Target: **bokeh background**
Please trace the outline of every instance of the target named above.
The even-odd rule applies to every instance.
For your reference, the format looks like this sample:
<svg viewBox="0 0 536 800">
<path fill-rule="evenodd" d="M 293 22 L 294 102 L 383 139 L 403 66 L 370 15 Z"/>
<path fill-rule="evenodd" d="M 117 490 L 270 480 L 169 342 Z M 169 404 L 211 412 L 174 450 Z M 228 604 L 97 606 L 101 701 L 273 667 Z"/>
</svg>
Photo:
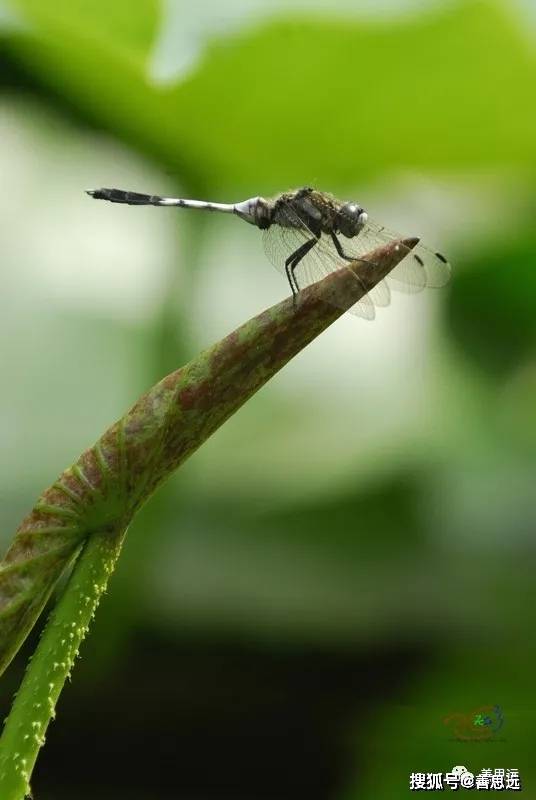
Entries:
<svg viewBox="0 0 536 800">
<path fill-rule="evenodd" d="M 33 784 L 38 800 L 278 799 L 378 800 L 409 797 L 409 772 L 446 772 L 455 766 L 520 769 L 526 798 L 536 798 L 535 602 L 536 306 L 536 111 L 535 2 L 302 1 L 14 0 L 0 3 L 0 365 L 0 527 L 3 550 L 37 495 L 153 383 L 288 291 L 263 254 L 258 231 L 235 220 L 169 209 L 133 208 L 94 202 L 83 191 L 105 185 L 230 202 L 309 184 L 361 202 L 380 222 L 448 253 L 454 266 L 454 281 L 443 291 L 396 297 L 372 324 L 345 316 L 293 361 L 213 437 L 145 507 L 131 527 L 124 552 L 37 766 Z M 444 717 L 495 704 L 502 706 L 505 726 L 489 741 L 457 742 Z M 6 710 L 37 637 L 35 633 L 0 683 L 1 710 Z"/>
</svg>

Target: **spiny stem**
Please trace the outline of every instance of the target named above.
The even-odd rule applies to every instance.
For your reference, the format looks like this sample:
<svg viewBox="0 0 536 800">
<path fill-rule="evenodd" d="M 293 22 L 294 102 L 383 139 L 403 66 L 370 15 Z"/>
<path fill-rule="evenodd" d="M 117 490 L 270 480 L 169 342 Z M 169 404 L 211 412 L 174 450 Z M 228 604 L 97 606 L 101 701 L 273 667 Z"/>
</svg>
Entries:
<svg viewBox="0 0 536 800">
<path fill-rule="evenodd" d="M 0 797 L 4 800 L 20 800 L 30 794 L 30 777 L 40 749 L 44 744 L 47 727 L 55 715 L 55 706 L 65 682 L 69 676 L 79 649 L 114 567 L 124 536 L 124 530 L 96 532 L 90 536 L 81 553 L 61 597 L 49 618 L 14 702 L 0 741 Z"/>
</svg>

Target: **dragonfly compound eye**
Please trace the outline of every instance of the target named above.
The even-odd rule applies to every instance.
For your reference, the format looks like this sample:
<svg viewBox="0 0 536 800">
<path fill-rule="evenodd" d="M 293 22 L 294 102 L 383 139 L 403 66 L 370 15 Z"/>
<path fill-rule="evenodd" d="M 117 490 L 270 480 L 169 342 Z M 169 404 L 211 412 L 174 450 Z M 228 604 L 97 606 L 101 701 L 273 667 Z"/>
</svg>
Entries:
<svg viewBox="0 0 536 800">
<path fill-rule="evenodd" d="M 339 210 L 337 214 L 337 226 L 341 234 L 348 238 L 354 237 L 360 231 L 367 219 L 367 215 L 357 203 L 350 202 L 343 205 Z"/>
</svg>

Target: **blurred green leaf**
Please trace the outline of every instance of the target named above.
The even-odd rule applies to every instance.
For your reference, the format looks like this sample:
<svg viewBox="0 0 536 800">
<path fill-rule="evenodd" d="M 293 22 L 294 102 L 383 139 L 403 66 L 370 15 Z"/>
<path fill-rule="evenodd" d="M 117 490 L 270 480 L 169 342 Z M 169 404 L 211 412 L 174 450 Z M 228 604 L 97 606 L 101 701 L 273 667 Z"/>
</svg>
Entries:
<svg viewBox="0 0 536 800">
<path fill-rule="evenodd" d="M 12 52 L 33 71 L 35 77 L 65 97 L 82 114 L 177 169 L 195 188 L 211 183 L 224 189 L 266 191 L 306 182 L 342 187 L 400 165 L 425 169 L 472 168 L 498 162 L 525 166 L 536 161 L 536 113 L 527 105 L 536 77 L 533 51 L 515 21 L 514 12 L 491 2 L 467 1 L 436 14 L 403 23 L 374 24 L 339 18 L 330 21 L 308 16 L 283 19 L 209 46 L 199 71 L 183 83 L 168 88 L 149 84 L 145 66 L 156 28 L 155 4 L 115 5 L 80 2 L 52 4 L 39 0 L 17 0 L 16 5 L 34 28 L 31 34 L 12 37 Z"/>
<path fill-rule="evenodd" d="M 453 283 L 451 291 L 449 310 L 451 327 L 459 346 L 467 357 L 471 358 L 476 366 L 495 375 L 502 375 L 522 364 L 525 359 L 535 352 L 536 338 L 536 319 L 534 312 L 536 297 L 536 239 L 530 230 L 525 236 L 506 240 L 486 251 L 480 251 Z"/>
<path fill-rule="evenodd" d="M 115 52 L 117 56 L 125 61 L 142 66 L 156 34 L 156 29 L 160 4 L 158 0 L 137 0 L 135 6 L 127 0 L 116 0 L 112 3 L 102 0 L 59 0 L 52 5 L 41 0 L 16 0 L 10 5 L 18 8 L 24 14 L 24 18 L 43 41 L 50 37 L 79 42 L 92 50 L 99 49 Z"/>
</svg>

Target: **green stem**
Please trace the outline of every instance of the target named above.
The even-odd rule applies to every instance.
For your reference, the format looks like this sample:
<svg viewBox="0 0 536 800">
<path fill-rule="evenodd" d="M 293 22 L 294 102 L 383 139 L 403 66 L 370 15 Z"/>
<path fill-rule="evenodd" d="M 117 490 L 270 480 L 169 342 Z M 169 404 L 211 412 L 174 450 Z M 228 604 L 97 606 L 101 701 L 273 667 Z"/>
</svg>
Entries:
<svg viewBox="0 0 536 800">
<path fill-rule="evenodd" d="M 0 742 L 0 797 L 4 800 L 21 800 L 30 794 L 30 777 L 50 721 L 54 718 L 56 703 L 66 680 L 69 676 L 79 649 L 112 572 L 123 542 L 125 529 L 110 531 L 100 531 L 92 534 L 83 548 L 61 597 L 49 618 L 37 648 L 31 660 L 7 721 Z"/>
</svg>

